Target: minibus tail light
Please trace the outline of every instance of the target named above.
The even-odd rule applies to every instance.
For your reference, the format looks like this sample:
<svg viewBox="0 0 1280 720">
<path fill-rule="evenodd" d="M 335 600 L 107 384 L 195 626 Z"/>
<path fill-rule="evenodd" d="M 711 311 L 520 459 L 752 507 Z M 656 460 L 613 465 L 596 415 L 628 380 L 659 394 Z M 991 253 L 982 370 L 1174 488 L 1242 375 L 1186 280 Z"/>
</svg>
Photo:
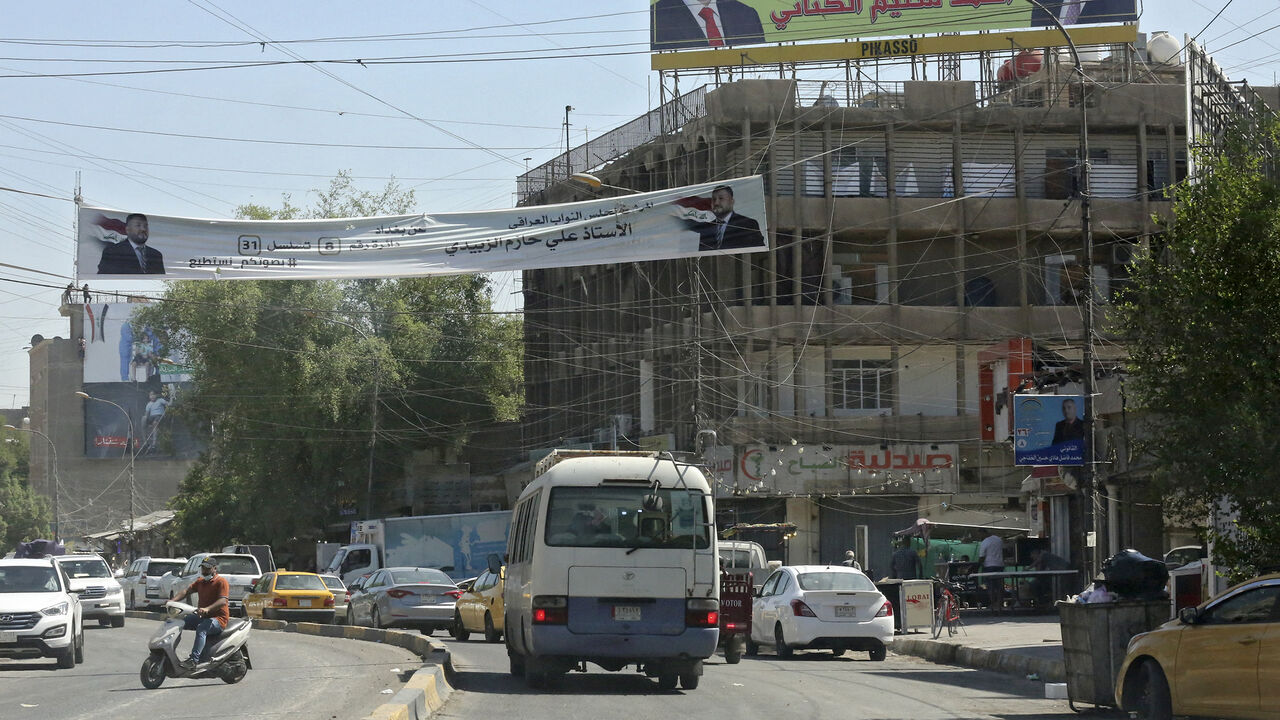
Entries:
<svg viewBox="0 0 1280 720">
<path fill-rule="evenodd" d="M 568 615 L 567 598 L 563 596 L 534 596 L 532 606 L 532 619 L 534 624 L 541 625 L 567 625 Z"/>
<path fill-rule="evenodd" d="M 686 602 L 686 627 L 703 628 L 718 627 L 720 618 L 718 600 L 709 598 L 689 598 Z"/>
</svg>

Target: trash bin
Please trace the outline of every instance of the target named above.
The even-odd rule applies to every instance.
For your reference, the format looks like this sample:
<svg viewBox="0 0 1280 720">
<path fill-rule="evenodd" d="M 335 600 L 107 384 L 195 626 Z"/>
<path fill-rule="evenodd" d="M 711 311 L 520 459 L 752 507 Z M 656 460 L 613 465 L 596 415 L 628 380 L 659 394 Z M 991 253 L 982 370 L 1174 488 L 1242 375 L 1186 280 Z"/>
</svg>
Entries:
<svg viewBox="0 0 1280 720">
<path fill-rule="evenodd" d="M 876 589 L 881 592 L 893 607 L 895 632 L 899 634 L 906 632 L 904 609 L 904 581 L 900 579 L 886 579 L 875 582 Z"/>
<path fill-rule="evenodd" d="M 1151 630 L 1170 619 L 1170 603 L 1165 600 L 1125 601 L 1110 603 L 1058 603 L 1061 635 L 1069 703 L 1088 703 L 1098 706 L 1115 707 L 1114 692 L 1117 673 L 1125 657 L 1128 643 L 1133 636 Z"/>
</svg>

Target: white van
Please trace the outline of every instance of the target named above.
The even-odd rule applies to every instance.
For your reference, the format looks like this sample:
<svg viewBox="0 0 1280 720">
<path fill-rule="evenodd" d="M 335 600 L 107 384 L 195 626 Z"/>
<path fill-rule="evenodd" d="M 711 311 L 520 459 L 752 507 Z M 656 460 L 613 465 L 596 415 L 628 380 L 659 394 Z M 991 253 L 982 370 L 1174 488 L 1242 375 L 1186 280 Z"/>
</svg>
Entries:
<svg viewBox="0 0 1280 720">
<path fill-rule="evenodd" d="M 538 687 L 590 662 L 612 672 L 633 664 L 664 688 L 697 688 L 704 659 L 713 655 L 718 642 L 719 593 L 712 489 L 700 468 L 658 452 L 556 450 L 537 464 L 532 481 L 523 491 L 513 510 L 504 593 L 506 641 L 512 674 L 523 674 L 530 686 Z"/>
</svg>

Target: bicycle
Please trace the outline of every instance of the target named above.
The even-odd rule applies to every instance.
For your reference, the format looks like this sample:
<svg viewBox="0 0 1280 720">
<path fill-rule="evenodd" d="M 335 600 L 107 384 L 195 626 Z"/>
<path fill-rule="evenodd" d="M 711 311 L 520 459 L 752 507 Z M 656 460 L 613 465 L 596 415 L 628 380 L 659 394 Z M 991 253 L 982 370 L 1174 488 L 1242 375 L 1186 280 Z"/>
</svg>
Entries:
<svg viewBox="0 0 1280 720">
<path fill-rule="evenodd" d="M 935 576 L 933 580 L 936 588 L 940 587 L 939 599 L 934 610 L 932 625 L 932 637 L 935 639 L 939 638 L 944 627 L 947 629 L 949 637 L 956 635 L 957 628 L 962 625 L 959 612 L 960 608 L 959 593 L 963 590 L 962 586 Z"/>
</svg>

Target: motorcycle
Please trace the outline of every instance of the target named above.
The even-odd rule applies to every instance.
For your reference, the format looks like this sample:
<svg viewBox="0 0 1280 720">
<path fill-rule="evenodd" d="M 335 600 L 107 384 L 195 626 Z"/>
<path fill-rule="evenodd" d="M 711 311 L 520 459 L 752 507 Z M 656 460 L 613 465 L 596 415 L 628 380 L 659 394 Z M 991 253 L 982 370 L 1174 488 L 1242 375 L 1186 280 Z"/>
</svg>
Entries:
<svg viewBox="0 0 1280 720">
<path fill-rule="evenodd" d="M 194 606 L 171 600 L 165 604 L 165 621 L 148 642 L 150 653 L 142 665 L 140 675 L 142 685 L 148 689 L 159 688 L 166 677 L 198 679 L 216 677 L 229 684 L 238 683 L 252 667 L 247 642 L 251 628 L 250 620 L 232 617 L 220 635 L 211 639 L 205 654 L 211 659 L 200 662 L 191 668 L 184 668 L 177 653 L 177 647 L 184 625 L 184 616 L 197 610 Z"/>
</svg>

